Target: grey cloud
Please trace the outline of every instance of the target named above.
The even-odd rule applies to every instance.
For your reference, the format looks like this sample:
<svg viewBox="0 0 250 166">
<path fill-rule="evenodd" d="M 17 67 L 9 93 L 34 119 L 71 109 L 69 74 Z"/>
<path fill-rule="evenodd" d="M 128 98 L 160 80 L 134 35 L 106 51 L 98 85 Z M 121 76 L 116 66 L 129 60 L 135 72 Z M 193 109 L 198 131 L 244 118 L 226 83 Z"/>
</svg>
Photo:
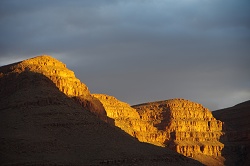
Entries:
<svg viewBox="0 0 250 166">
<path fill-rule="evenodd" d="M 250 69 L 249 63 L 250 43 L 250 16 L 249 12 L 250 4 L 248 0 L 175 0 L 130 0 L 126 1 L 118 0 L 111 1 L 107 0 L 94 1 L 90 0 L 83 1 L 79 0 L 71 1 L 62 0 L 58 1 L 14 0 L 1 0 L 0 5 L 0 25 L 0 65 L 35 56 L 41 54 L 50 54 L 66 63 L 69 68 L 73 69 L 78 77 L 89 86 L 92 92 L 105 93 L 113 95 L 132 104 L 154 100 L 160 100 L 169 98 L 180 97 L 194 100 L 214 109 L 235 104 L 239 101 L 249 99 L 249 89 L 250 79 L 248 75 Z M 238 98 L 234 99 L 233 94 Z"/>
</svg>

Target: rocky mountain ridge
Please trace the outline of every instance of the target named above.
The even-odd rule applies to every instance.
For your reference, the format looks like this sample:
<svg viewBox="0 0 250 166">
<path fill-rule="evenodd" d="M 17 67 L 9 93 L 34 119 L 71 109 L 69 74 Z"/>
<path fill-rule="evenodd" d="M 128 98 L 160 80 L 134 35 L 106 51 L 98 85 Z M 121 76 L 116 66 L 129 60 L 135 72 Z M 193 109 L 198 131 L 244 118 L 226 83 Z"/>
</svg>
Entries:
<svg viewBox="0 0 250 166">
<path fill-rule="evenodd" d="M 132 108 L 129 104 L 120 101 L 114 97 L 103 94 L 94 94 L 93 96 L 100 100 L 100 101 L 103 105 L 107 113 L 108 117 L 114 120 L 114 124 L 132 136 L 138 139 L 139 141 L 144 142 L 150 143 L 159 146 L 164 146 L 163 141 L 165 140 L 165 136 L 163 132 L 158 132 L 156 127 L 155 127 L 151 125 L 146 121 L 142 119 L 136 109 Z"/>
<path fill-rule="evenodd" d="M 174 150 L 186 156 L 194 158 L 198 160 L 203 156 L 205 156 L 216 163 L 216 165 L 222 165 L 223 161 L 221 154 L 221 152 L 224 146 L 220 141 L 220 137 L 223 135 L 222 128 L 222 122 L 214 118 L 211 112 L 200 104 L 188 100 L 182 99 L 172 99 L 163 101 L 153 102 L 132 106 L 137 110 L 141 117 L 149 123 L 156 127 L 157 127 L 158 131 L 164 132 L 165 138 L 163 142 L 164 146 Z M 205 164 L 210 164 L 205 161 L 201 161 Z"/>
<path fill-rule="evenodd" d="M 74 109 L 78 110 L 82 109 L 96 116 L 110 125 L 121 129 L 134 138 L 138 139 L 139 141 L 171 149 L 179 153 L 197 160 L 206 165 L 223 165 L 225 160 L 228 161 L 227 155 L 225 159 L 225 144 L 225 140 L 232 137 L 233 131 L 227 132 L 226 128 L 233 128 L 229 124 L 231 119 L 229 115 L 227 125 L 223 124 L 224 120 L 221 116 L 214 114 L 209 110 L 200 104 L 184 99 L 173 99 L 162 101 L 146 103 L 132 106 L 111 96 L 103 94 L 91 94 L 87 86 L 74 76 L 74 72 L 66 68 L 65 64 L 47 55 L 43 55 L 9 65 L 0 67 L 0 96 L 1 98 L 0 109 L 3 110 L 24 108 L 30 110 L 37 110 L 37 107 L 47 107 L 50 105 L 54 107 L 66 108 L 70 110 Z M 71 122 L 63 123 L 59 122 L 48 125 L 51 127 L 54 126 L 61 128 L 72 126 Z M 48 111 L 46 118 L 53 118 L 54 114 Z M 34 87 L 54 87 L 54 90 L 44 88 L 40 89 Z M 79 118 L 76 124 L 83 124 Z M 245 111 L 245 116 L 249 115 L 249 111 Z M 245 135 L 250 133 L 244 129 Z M 56 88 L 58 92 L 52 93 Z M 85 130 L 80 132 L 87 134 Z M 4 87 L 12 87 L 10 88 L 2 88 Z M 31 95 L 34 91 L 35 95 Z"/>
<path fill-rule="evenodd" d="M 28 72 L 38 73 L 45 76 L 55 84 L 58 89 L 66 95 L 74 99 L 84 107 L 90 111 L 94 113 L 103 120 L 108 121 L 105 111 L 101 103 L 90 94 L 88 87 L 77 78 L 75 76 L 74 72 L 66 68 L 65 64 L 50 56 L 46 55 L 42 55 L 10 65 L 5 66 L 1 67 L 1 75 L 17 75 L 25 71 Z"/>
<path fill-rule="evenodd" d="M 45 61 L 54 61 L 51 57 L 36 57 L 34 64 L 28 61 L 0 67 L 0 141 L 0 161 L 1 165 L 41 165 L 45 166 L 54 165 L 150 165 L 181 165 L 185 164 L 192 165 L 201 165 L 200 163 L 164 148 L 157 147 L 149 144 L 141 143 L 118 128 L 113 126 L 99 119 L 100 117 L 93 113 L 94 107 L 90 112 L 91 103 L 87 106 L 76 101 L 74 97 L 78 95 L 89 95 L 88 91 L 83 84 L 79 84 L 74 78 L 72 74 L 62 74 L 61 76 L 52 74 L 53 68 L 56 64 L 52 67 L 43 63 Z M 73 83 L 72 87 L 77 84 L 86 91 L 77 93 L 77 90 L 67 90 L 63 86 L 69 83 Z M 61 79 L 64 80 L 57 84 L 53 81 Z M 70 77 L 68 83 L 66 77 Z M 38 66 L 36 60 L 40 63 Z"/>
<path fill-rule="evenodd" d="M 163 101 L 147 103 L 138 105 L 131 107 L 126 103 L 122 102 L 111 96 L 100 94 L 94 94 L 94 96 L 100 100 L 104 107 L 109 118 L 114 119 L 115 125 L 140 141 L 145 142 L 164 147 L 168 147 L 186 156 L 191 157 L 198 155 L 205 155 L 215 157 L 221 157 L 221 151 L 223 148 L 223 144 L 219 140 L 222 134 L 222 122 L 215 119 L 212 114 L 208 109 L 197 103 L 182 99 L 174 99 Z"/>
</svg>

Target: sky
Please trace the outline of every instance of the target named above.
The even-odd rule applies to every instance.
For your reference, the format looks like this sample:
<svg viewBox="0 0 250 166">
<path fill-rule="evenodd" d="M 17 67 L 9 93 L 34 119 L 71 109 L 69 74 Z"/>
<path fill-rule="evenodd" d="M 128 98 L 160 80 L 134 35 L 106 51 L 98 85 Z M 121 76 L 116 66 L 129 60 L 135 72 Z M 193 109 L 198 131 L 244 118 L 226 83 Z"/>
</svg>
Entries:
<svg viewBox="0 0 250 166">
<path fill-rule="evenodd" d="M 43 54 L 48 54 L 65 63 L 69 69 L 73 70 L 78 78 L 89 87 L 91 93 L 103 93 L 111 95 L 131 105 L 153 101 L 164 100 L 175 98 L 183 98 L 200 103 L 211 110 L 229 107 L 250 99 L 250 0 L 244 0 L 69 0 L 0 0 L 0 66 L 26 59 Z"/>
</svg>

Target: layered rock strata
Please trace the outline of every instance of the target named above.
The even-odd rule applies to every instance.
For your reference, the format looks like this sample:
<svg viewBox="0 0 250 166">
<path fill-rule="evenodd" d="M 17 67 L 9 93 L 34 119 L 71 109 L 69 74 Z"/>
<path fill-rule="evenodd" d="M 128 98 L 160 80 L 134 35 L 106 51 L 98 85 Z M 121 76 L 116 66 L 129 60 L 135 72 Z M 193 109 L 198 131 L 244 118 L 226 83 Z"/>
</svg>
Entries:
<svg viewBox="0 0 250 166">
<path fill-rule="evenodd" d="M 103 120 L 107 121 L 106 113 L 102 105 L 98 100 L 91 96 L 90 92 L 87 86 L 78 79 L 75 76 L 74 72 L 66 68 L 65 64 L 50 56 L 46 55 L 41 55 L 43 56 L 39 56 L 13 64 L 6 66 L 1 67 L 0 76 L 5 76 L 11 78 L 11 76 L 17 75 L 23 72 L 30 72 L 42 74 L 51 80 L 61 92 L 74 99 L 86 109 L 94 113 Z M 4 84 L 4 81 L 1 82 Z"/>
<path fill-rule="evenodd" d="M 200 104 L 192 102 L 187 100 L 181 99 L 172 99 L 170 100 L 162 101 L 142 104 L 133 106 L 138 112 L 141 118 L 151 124 L 155 127 L 160 131 L 164 132 L 166 136 L 164 141 L 164 145 L 171 148 L 178 152 L 187 156 L 193 157 L 195 155 L 202 154 L 212 156 L 220 156 L 223 148 L 223 144 L 219 142 L 219 140 L 222 134 L 222 122 L 214 118 L 211 112 Z"/>
<path fill-rule="evenodd" d="M 222 135 L 222 122 L 214 118 L 211 112 L 200 104 L 182 99 L 175 99 L 163 101 L 142 104 L 131 107 L 126 103 L 122 102 L 111 96 L 100 94 L 94 94 L 93 96 L 100 100 L 104 107 L 109 118 L 114 119 L 115 125 L 140 141 L 150 143 L 156 145 L 170 148 L 186 156 L 193 157 L 200 155 L 204 155 L 216 157 L 220 157 L 224 145 L 219 141 Z"/>
<path fill-rule="evenodd" d="M 128 104 L 117 99 L 115 97 L 103 94 L 93 94 L 94 97 L 100 100 L 100 101 L 103 105 L 106 111 L 108 117 L 114 120 L 114 124 L 132 136 L 138 139 L 139 141 L 154 144 L 160 146 L 164 146 L 163 143 L 166 136 L 163 132 L 158 131 L 157 128 L 150 124 L 146 121 L 142 119 L 141 118 L 138 112 Z"/>
</svg>

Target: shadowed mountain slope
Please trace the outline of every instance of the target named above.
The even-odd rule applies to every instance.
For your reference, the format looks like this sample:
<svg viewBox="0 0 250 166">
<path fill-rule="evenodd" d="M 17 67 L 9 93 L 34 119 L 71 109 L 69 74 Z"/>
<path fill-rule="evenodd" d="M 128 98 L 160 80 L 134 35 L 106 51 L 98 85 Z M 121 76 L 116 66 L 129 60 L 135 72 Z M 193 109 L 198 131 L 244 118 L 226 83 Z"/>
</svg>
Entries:
<svg viewBox="0 0 250 166">
<path fill-rule="evenodd" d="M 220 120 L 224 122 L 223 129 L 226 134 L 221 138 L 221 141 L 225 144 L 225 148 L 223 149 L 222 154 L 226 159 L 225 165 L 243 165 L 247 166 L 250 165 L 250 101 L 246 101 L 246 102 L 241 103 L 231 107 L 215 111 L 212 112 L 215 117 Z"/>
<path fill-rule="evenodd" d="M 92 110 L 101 110 L 90 100 L 94 100 L 85 86 L 77 81 L 73 81 L 73 76 L 66 79 L 65 75 L 61 76 L 54 75 L 50 77 L 44 69 L 51 70 L 44 67 L 44 59 L 48 60 L 47 56 L 41 56 L 42 60 L 36 59 L 38 63 L 42 63 L 39 70 L 39 65 L 30 64 L 30 62 L 26 64 L 22 62 L 6 66 L 0 67 L 0 153 L 2 165 L 137 165 L 201 165 L 198 162 L 166 149 L 143 143 L 141 143 L 116 127 L 112 127 L 97 117 L 101 114 L 94 114 Z M 81 104 L 72 98 L 79 96 L 89 96 L 88 102 Z M 65 80 L 60 83 L 56 84 L 52 77 L 58 79 L 65 78 Z M 75 90 L 78 86 L 82 86 L 82 92 Z M 69 78 L 73 85 L 67 83 Z M 64 90 L 70 87 L 73 88 L 69 90 Z M 75 83 L 78 85 L 74 88 Z M 60 89 L 59 85 L 63 85 Z"/>
<path fill-rule="evenodd" d="M 229 129 L 234 130 L 249 130 L 250 128 L 250 100 L 236 105 L 232 107 L 219 110 L 215 111 L 212 112 L 214 116 L 218 119 L 222 120 L 227 126 Z"/>
</svg>

